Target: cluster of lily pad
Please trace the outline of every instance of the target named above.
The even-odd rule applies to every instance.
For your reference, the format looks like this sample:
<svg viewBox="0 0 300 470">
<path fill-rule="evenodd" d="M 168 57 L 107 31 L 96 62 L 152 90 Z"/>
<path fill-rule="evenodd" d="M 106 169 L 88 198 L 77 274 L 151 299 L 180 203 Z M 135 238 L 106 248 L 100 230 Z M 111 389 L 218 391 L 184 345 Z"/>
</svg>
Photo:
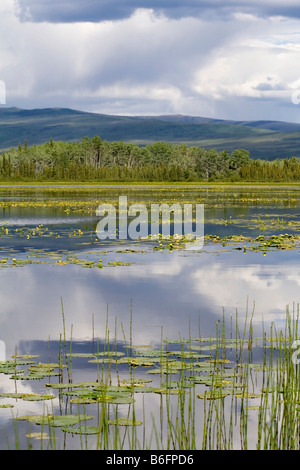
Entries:
<svg viewBox="0 0 300 470">
<path fill-rule="evenodd" d="M 261 371 L 265 367 L 261 364 L 239 363 L 225 356 L 228 351 L 236 353 L 253 347 L 245 339 L 223 338 L 221 342 L 219 338 L 195 338 L 187 340 L 165 339 L 163 348 L 150 345 L 135 345 L 128 347 L 127 352 L 114 350 L 94 353 L 68 353 L 67 358 L 72 359 L 73 367 L 77 358 L 85 359 L 96 367 L 128 366 L 128 378 L 118 378 L 115 385 L 100 380 L 80 382 L 64 381 L 65 366 L 60 363 L 36 363 L 37 355 L 15 355 L 11 359 L 0 363 L 0 374 L 8 374 L 13 384 L 22 381 L 52 379 L 57 378 L 57 381 L 46 382 L 45 387 L 53 393 L 37 394 L 19 393 L 15 391 L 0 394 L 0 407 L 15 405 L 5 404 L 5 400 L 11 398 L 28 401 L 53 400 L 57 391 L 60 397 L 70 400 L 70 405 L 82 405 L 86 406 L 94 404 L 132 405 L 138 394 L 158 394 L 167 396 L 187 394 L 191 389 L 197 390 L 197 399 L 220 400 L 233 394 L 238 399 L 259 398 L 262 394 L 251 391 L 247 376 L 250 371 Z M 65 432 L 88 434 L 96 434 L 100 432 L 99 426 L 88 426 L 85 421 L 92 420 L 94 416 L 86 413 L 77 415 L 70 413 L 60 415 L 48 414 L 41 415 L 23 415 L 15 417 L 17 421 L 27 421 L 38 425 L 58 427 Z M 122 417 L 117 419 L 107 418 L 107 425 L 141 425 L 142 421 L 136 418 L 130 419 Z M 145 370 L 144 377 L 136 376 L 137 368 Z M 84 425 L 77 428 L 72 427 L 84 420 Z M 158 377 L 159 384 L 151 384 L 155 377 Z"/>
<path fill-rule="evenodd" d="M 285 233 L 286 234 L 272 235 L 268 236 L 260 235 L 256 237 L 245 236 L 241 235 L 240 236 L 234 235 L 221 237 L 216 235 L 206 235 L 205 238 L 207 242 L 212 242 L 216 244 L 222 244 L 222 246 L 233 245 L 236 250 L 243 250 L 245 254 L 247 251 L 262 252 L 264 253 L 268 251 L 277 250 L 292 250 L 296 249 L 300 250 L 300 235 L 289 234 Z"/>
<path fill-rule="evenodd" d="M 0 374 L 5 374 L 11 381 L 11 392 L 0 393 L 0 409 L 13 408 L 15 422 L 28 422 L 31 428 L 27 436 L 31 439 L 51 439 L 45 431 L 50 430 L 50 435 L 56 429 L 63 433 L 96 436 L 100 439 L 103 434 L 111 431 L 114 436 L 115 429 L 132 427 L 144 429 L 146 425 L 143 413 L 135 411 L 136 401 L 143 401 L 145 396 L 159 396 L 169 414 L 173 406 L 180 408 L 174 415 L 181 416 L 184 422 L 187 405 L 193 403 L 193 413 L 204 412 L 203 433 L 211 443 L 209 435 L 216 428 L 208 426 L 212 419 L 218 420 L 225 404 L 235 415 L 241 408 L 245 414 L 242 419 L 257 419 L 258 435 L 268 438 L 269 415 L 276 413 L 280 416 L 287 405 L 293 409 L 292 419 L 300 419 L 298 409 L 299 387 L 298 372 L 291 360 L 294 332 L 291 326 L 287 327 L 288 336 L 283 333 L 273 335 L 272 329 L 270 336 L 254 337 L 250 326 L 248 339 L 245 334 L 226 337 L 222 326 L 219 322 L 215 338 L 198 336 L 186 338 L 164 338 L 159 345 L 151 344 L 114 343 L 105 342 L 95 350 L 94 342 L 91 352 L 74 352 L 71 344 L 68 352 L 66 342 L 64 354 L 60 352 L 58 362 L 40 362 L 37 354 L 15 354 L 9 359 L 0 363 Z M 19 412 L 18 403 L 42 401 L 45 406 L 42 414 Z M 88 380 L 77 381 L 72 378 L 78 361 L 86 361 L 86 369 L 95 373 Z M 22 381 L 37 383 L 46 388 L 44 393 L 30 393 L 17 390 Z M 195 430 L 201 423 L 196 424 L 190 414 L 189 430 Z M 169 434 L 177 439 L 170 417 L 166 420 L 170 425 Z M 258 351 L 260 360 L 254 362 L 253 357 Z M 41 426 L 42 432 L 36 428 L 31 426 Z"/>
</svg>

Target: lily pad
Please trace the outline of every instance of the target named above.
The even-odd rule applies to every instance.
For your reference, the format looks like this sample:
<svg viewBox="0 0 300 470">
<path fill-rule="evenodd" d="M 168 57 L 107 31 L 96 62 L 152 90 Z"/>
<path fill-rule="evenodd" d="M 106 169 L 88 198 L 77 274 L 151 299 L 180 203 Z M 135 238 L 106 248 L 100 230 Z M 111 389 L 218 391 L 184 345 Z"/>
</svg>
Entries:
<svg viewBox="0 0 300 470">
<path fill-rule="evenodd" d="M 0 373 L 2 373 L 6 375 L 10 375 L 14 374 L 23 373 L 25 372 L 25 370 L 17 369 L 13 366 L 0 366 Z"/>
<path fill-rule="evenodd" d="M 49 439 L 49 437 L 47 433 L 43 432 L 34 432 L 26 435 L 26 437 L 33 439 L 40 440 L 45 440 Z"/>
<path fill-rule="evenodd" d="M 21 421 L 27 421 L 39 425 L 50 425 L 55 427 L 68 426 L 76 424 L 82 421 L 89 420 L 94 418 L 94 416 L 88 415 L 75 415 L 71 414 L 69 415 L 26 415 L 17 417 L 14 419 Z"/>
<path fill-rule="evenodd" d="M 53 399 L 56 397 L 53 395 L 48 395 L 30 394 L 24 394 L 22 397 L 23 400 L 28 401 L 40 401 Z"/>
<path fill-rule="evenodd" d="M 249 392 L 242 392 L 235 395 L 238 398 L 250 398 L 248 399 L 260 398 L 261 396 L 261 394 L 257 394 Z"/>
<path fill-rule="evenodd" d="M 158 394 L 164 395 L 179 395 L 185 393 L 186 393 L 186 391 L 182 389 L 164 388 L 159 388 L 154 391 L 154 392 Z"/>
<path fill-rule="evenodd" d="M 128 426 L 137 426 L 142 425 L 142 422 L 135 420 L 124 418 L 118 418 L 120 419 L 112 420 L 108 420 L 107 424 L 109 425 Z"/>
<path fill-rule="evenodd" d="M 155 375 L 162 374 L 162 369 L 160 368 L 156 368 L 158 369 L 153 369 L 147 370 L 147 374 L 151 374 Z"/>
<path fill-rule="evenodd" d="M 91 359 L 88 361 L 89 363 L 104 364 L 114 364 L 118 361 L 115 359 L 104 357 L 100 357 L 102 358 L 97 358 Z"/>
<path fill-rule="evenodd" d="M 140 385 L 138 384 L 131 388 L 131 389 L 133 393 L 153 393 L 155 391 L 155 387 L 149 386 L 145 386 L 142 384 Z"/>
<path fill-rule="evenodd" d="M 197 398 L 202 399 L 208 399 L 208 400 L 224 398 L 230 394 L 229 390 L 228 392 L 223 390 L 218 389 L 218 391 L 214 391 L 214 390 L 201 393 L 197 394 Z"/>
<path fill-rule="evenodd" d="M 16 398 L 14 399 L 22 398 L 24 394 L 22 393 L 13 393 L 15 392 L 10 393 L 6 392 L 8 393 L 0 393 L 0 397 L 7 398 Z"/>
<path fill-rule="evenodd" d="M 44 377 L 56 376 L 60 375 L 60 372 L 58 370 L 57 372 L 53 371 L 40 371 L 36 372 L 31 372 L 28 374 L 19 374 L 11 376 L 10 378 L 14 380 L 36 380 L 46 378 Z"/>
<path fill-rule="evenodd" d="M 120 351 L 103 351 L 105 352 L 100 352 L 94 353 L 94 356 L 113 356 L 111 357 L 124 356 L 125 354 L 125 353 Z"/>
<path fill-rule="evenodd" d="M 32 359 L 40 357 L 37 355 L 24 354 L 22 355 L 15 355 L 11 356 L 12 358 L 23 359 Z"/>
<path fill-rule="evenodd" d="M 83 397 L 81 398 L 74 398 L 70 400 L 70 403 L 73 404 L 94 404 L 99 402 L 95 399 L 87 397 Z"/>
<path fill-rule="evenodd" d="M 9 360 L 1 362 L 0 363 L 0 367 L 3 366 L 7 365 L 8 366 L 27 365 L 31 364 L 35 364 L 35 362 L 31 360 L 23 359 L 12 359 L 14 360 Z"/>
<path fill-rule="evenodd" d="M 131 386 L 135 386 L 136 384 L 140 385 L 145 383 L 149 383 L 152 382 L 152 379 L 135 378 L 131 378 L 129 379 L 125 379 L 121 380 L 121 383 L 127 385 L 125 384 L 129 384 Z"/>
<path fill-rule="evenodd" d="M 95 426 L 91 426 L 77 427 L 67 426 L 69 427 L 64 427 L 60 429 L 64 432 L 65 432 L 69 433 L 85 435 L 98 434 L 100 431 L 99 427 Z"/>
<path fill-rule="evenodd" d="M 95 356 L 95 354 L 93 353 L 68 353 L 67 355 L 72 357 L 73 358 L 94 358 Z"/>
<path fill-rule="evenodd" d="M 67 382 L 63 383 L 52 383 L 46 384 L 46 387 L 50 387 L 54 389 L 71 389 L 75 388 L 94 387 L 99 387 L 105 385 L 98 382 L 92 381 L 90 382 L 83 382 L 71 383 Z"/>
</svg>

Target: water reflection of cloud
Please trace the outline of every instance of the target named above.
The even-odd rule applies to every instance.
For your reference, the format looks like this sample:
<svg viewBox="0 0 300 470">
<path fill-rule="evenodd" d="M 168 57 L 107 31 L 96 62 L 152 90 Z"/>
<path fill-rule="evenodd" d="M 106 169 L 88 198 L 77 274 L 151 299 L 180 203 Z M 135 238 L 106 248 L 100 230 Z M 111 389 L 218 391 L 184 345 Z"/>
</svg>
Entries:
<svg viewBox="0 0 300 470">
<path fill-rule="evenodd" d="M 0 422 L 4 422 L 10 420 L 12 417 L 12 409 L 14 416 L 19 416 L 29 414 L 43 414 L 47 408 L 49 413 L 52 413 L 54 408 L 58 405 L 58 399 L 56 398 L 44 401 L 24 401 L 20 399 L 1 397 L 0 400 L 1 405 L 13 405 L 13 408 L 3 408 L 1 410 Z M 0 393 L 12 393 L 14 385 L 9 375 L 1 374 L 0 377 Z M 25 382 L 19 379 L 17 386 L 17 393 L 25 394 L 29 394 L 29 395 L 38 393 L 29 381 Z M 51 392 L 43 391 L 42 393 L 54 394 Z"/>
<path fill-rule="evenodd" d="M 297 267 L 292 268 L 293 274 L 291 274 L 291 265 L 268 265 L 252 264 L 240 266 L 232 266 L 227 267 L 221 263 L 211 264 L 210 269 L 200 268 L 192 274 L 194 288 L 199 294 L 203 293 L 210 298 L 213 304 L 221 305 L 225 308 L 240 307 L 245 308 L 247 297 L 250 301 L 249 306 L 251 311 L 251 303 L 255 304 L 254 322 L 260 323 L 262 319 L 268 321 L 280 322 L 285 319 L 286 313 L 286 306 L 298 301 L 299 292 L 298 289 L 300 278 L 300 271 L 297 275 Z M 243 310 L 239 313 L 243 315 Z"/>
<path fill-rule="evenodd" d="M 0 280 L 1 284 L 0 299 L 1 310 L 0 315 L 1 340 L 5 341 L 8 353 L 22 340 L 38 340 L 57 339 L 62 332 L 61 298 L 63 302 L 68 335 L 72 326 L 74 339 L 89 339 L 92 334 L 92 324 L 94 320 L 95 334 L 101 337 L 105 336 L 107 311 L 109 315 L 109 328 L 113 336 L 115 322 L 124 328 L 127 339 L 129 334 L 130 310 L 132 302 L 134 341 L 141 344 L 160 341 L 162 328 L 164 335 L 178 337 L 179 331 L 182 336 L 189 335 L 189 320 L 193 330 L 198 327 L 198 317 L 200 312 L 202 333 L 214 334 L 215 322 L 222 317 L 223 306 L 226 317 L 234 316 L 237 308 L 239 318 L 244 319 L 247 303 L 251 314 L 255 302 L 254 322 L 260 325 L 262 320 L 280 322 L 285 318 L 286 305 L 298 301 L 300 273 L 295 263 L 281 261 L 280 265 L 270 261 L 259 265 L 257 257 L 248 258 L 249 263 L 245 265 L 245 259 L 241 253 L 230 257 L 214 255 L 187 256 L 177 253 L 147 257 L 136 257 L 141 264 L 99 269 L 85 269 L 75 265 L 58 267 L 43 265 L 34 265 L 18 268 L 0 269 Z"/>
</svg>

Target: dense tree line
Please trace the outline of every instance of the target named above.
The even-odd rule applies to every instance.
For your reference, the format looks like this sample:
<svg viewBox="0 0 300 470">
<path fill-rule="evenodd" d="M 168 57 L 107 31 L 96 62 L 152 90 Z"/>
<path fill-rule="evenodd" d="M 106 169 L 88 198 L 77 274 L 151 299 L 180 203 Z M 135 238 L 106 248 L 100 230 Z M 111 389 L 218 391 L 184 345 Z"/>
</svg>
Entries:
<svg viewBox="0 0 300 470">
<path fill-rule="evenodd" d="M 221 151 L 185 145 L 176 145 L 163 142 L 158 142 L 142 147 L 131 143 L 103 141 L 97 136 L 91 139 L 84 138 L 79 142 L 56 142 L 51 139 L 47 144 L 29 147 L 26 142 L 15 149 L 4 152 L 0 156 L 0 180 L 57 181 L 186 181 L 213 181 L 217 180 L 242 181 L 291 181 L 300 179 L 300 165 L 295 157 L 288 159 L 270 162 L 262 160 L 252 160 L 247 150 L 237 149 L 230 154 L 225 150 Z"/>
</svg>

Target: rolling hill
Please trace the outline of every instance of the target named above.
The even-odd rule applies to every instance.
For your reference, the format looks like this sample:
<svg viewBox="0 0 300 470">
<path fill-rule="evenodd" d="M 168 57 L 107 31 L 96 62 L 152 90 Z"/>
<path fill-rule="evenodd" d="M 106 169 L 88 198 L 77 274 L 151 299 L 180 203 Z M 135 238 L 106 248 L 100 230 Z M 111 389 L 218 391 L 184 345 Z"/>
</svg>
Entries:
<svg viewBox="0 0 300 470">
<path fill-rule="evenodd" d="M 91 138 L 96 135 L 100 136 L 102 140 L 131 142 L 140 145 L 144 145 L 158 141 L 199 146 L 206 148 L 226 149 L 230 152 L 237 148 L 249 149 L 251 158 L 267 158 L 271 160 L 278 158 L 300 157 L 300 124 L 275 121 L 232 121 L 199 117 L 177 115 L 155 116 L 118 116 L 92 113 L 62 108 L 52 108 L 27 110 L 16 108 L 0 108 L 0 151 L 17 146 L 26 140 L 28 145 L 41 144 L 51 140 L 76 141 L 86 136 Z"/>
</svg>

